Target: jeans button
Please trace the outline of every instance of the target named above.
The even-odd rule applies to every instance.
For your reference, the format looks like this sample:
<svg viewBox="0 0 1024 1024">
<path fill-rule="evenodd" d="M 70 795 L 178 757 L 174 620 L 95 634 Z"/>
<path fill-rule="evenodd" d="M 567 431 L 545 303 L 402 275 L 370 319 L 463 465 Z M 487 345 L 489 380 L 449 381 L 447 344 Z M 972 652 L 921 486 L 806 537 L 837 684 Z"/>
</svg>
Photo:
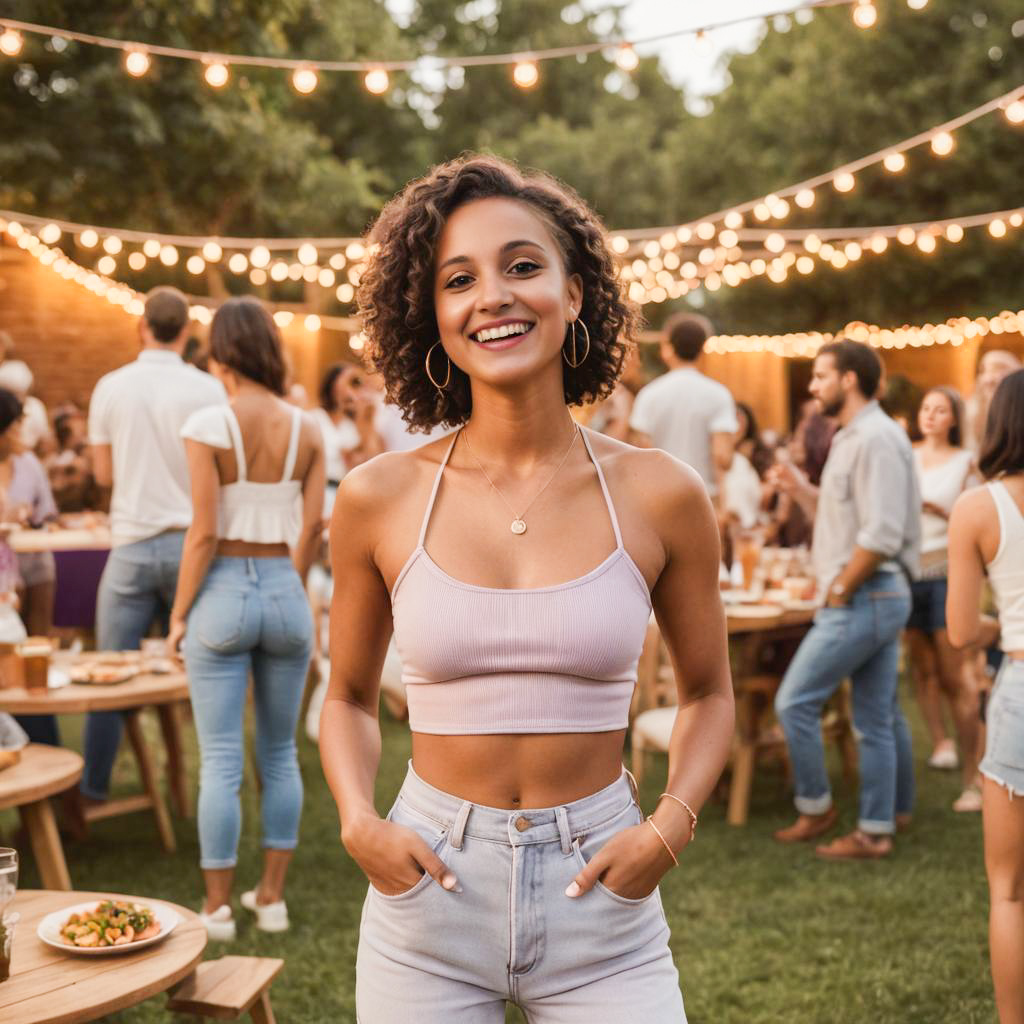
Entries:
<svg viewBox="0 0 1024 1024">
<path fill-rule="evenodd" d="M 514 826 L 519 832 L 523 832 L 530 828 L 532 824 L 529 819 L 524 816 L 520 816 L 514 821 Z"/>
</svg>

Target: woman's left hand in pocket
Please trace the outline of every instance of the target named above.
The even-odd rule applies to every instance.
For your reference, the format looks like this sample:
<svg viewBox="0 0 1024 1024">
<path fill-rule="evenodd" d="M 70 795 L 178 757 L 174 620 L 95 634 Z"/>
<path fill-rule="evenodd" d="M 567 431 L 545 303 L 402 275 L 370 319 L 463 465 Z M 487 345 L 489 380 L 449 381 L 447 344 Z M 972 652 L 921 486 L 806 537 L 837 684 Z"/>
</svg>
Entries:
<svg viewBox="0 0 1024 1024">
<path fill-rule="evenodd" d="M 181 653 L 180 649 L 185 635 L 186 624 L 184 619 L 176 618 L 171 618 L 167 640 L 167 646 L 168 654 L 172 657 L 180 657 Z"/>
<path fill-rule="evenodd" d="M 617 833 L 602 846 L 576 876 L 566 891 L 567 896 L 576 898 L 590 891 L 598 881 L 613 893 L 626 899 L 644 899 L 652 894 L 663 875 L 675 865 L 668 851 L 652 827 L 645 822 Z"/>
</svg>

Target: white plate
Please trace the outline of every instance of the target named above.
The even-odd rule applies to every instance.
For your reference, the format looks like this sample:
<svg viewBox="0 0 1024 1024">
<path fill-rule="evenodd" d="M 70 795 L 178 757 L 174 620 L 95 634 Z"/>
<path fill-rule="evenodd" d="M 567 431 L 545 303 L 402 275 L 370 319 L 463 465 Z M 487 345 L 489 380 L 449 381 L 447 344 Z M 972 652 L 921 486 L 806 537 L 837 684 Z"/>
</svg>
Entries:
<svg viewBox="0 0 1024 1024">
<path fill-rule="evenodd" d="M 64 943 L 59 930 L 73 913 L 92 912 L 101 901 L 96 899 L 73 905 L 46 915 L 40 922 L 37 929 L 37 935 L 42 942 L 63 952 L 79 955 L 95 956 L 126 953 L 142 949 L 159 942 L 167 937 L 180 920 L 179 914 L 169 907 L 157 901 L 130 897 L 125 901 L 143 905 L 150 908 L 161 928 L 158 934 L 149 938 L 118 946 L 94 947 L 80 947 Z"/>
<path fill-rule="evenodd" d="M 782 614 L 783 608 L 778 605 L 732 605 L 727 608 L 727 616 L 731 618 L 776 618 Z"/>
</svg>

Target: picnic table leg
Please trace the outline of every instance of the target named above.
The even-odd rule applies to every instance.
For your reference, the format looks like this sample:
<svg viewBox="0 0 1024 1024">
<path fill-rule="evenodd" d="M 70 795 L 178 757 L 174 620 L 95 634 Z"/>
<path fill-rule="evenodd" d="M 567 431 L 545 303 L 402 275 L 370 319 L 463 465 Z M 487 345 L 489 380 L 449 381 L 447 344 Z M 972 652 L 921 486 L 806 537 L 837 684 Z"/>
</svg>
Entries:
<svg viewBox="0 0 1024 1024">
<path fill-rule="evenodd" d="M 44 888 L 52 890 L 70 891 L 72 886 L 58 830 L 49 800 L 45 799 L 23 805 L 19 809 L 24 824 L 29 834 L 34 854 Z"/>
<path fill-rule="evenodd" d="M 736 710 L 736 738 L 733 757 L 733 767 L 726 821 L 732 825 L 744 825 L 747 820 L 756 756 L 756 747 L 759 718 L 759 694 L 741 689 L 737 695 Z"/>
<path fill-rule="evenodd" d="M 191 808 L 188 789 L 187 774 L 181 737 L 180 716 L 180 706 L 176 703 L 158 705 L 157 710 L 166 750 L 167 759 L 168 784 L 172 804 L 180 817 L 187 818 L 191 816 Z"/>
<path fill-rule="evenodd" d="M 250 1009 L 250 1015 L 255 1024 L 276 1024 L 276 1019 L 270 1003 L 269 992 L 265 990 L 260 996 Z"/>
<path fill-rule="evenodd" d="M 169 814 L 161 792 L 153 759 L 141 727 L 139 709 L 133 709 L 125 712 L 126 729 L 135 755 L 144 789 L 150 800 L 162 844 L 166 852 L 175 852 L 176 842 Z"/>
</svg>

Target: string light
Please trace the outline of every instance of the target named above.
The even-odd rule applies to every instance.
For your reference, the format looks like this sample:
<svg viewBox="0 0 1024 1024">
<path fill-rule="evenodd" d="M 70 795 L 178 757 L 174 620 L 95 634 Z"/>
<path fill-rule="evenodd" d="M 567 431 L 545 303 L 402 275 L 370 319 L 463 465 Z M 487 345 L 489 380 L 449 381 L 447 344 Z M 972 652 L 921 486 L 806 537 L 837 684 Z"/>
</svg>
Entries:
<svg viewBox="0 0 1024 1024">
<path fill-rule="evenodd" d="M 104 239 L 103 244 L 103 248 L 105 252 L 111 255 L 115 255 L 121 252 L 123 244 L 119 236 L 111 235 Z"/>
<path fill-rule="evenodd" d="M 928 0 L 907 0 L 908 7 L 909 7 L 913 10 L 921 10 L 927 6 Z"/>
<path fill-rule="evenodd" d="M 996 218 L 989 225 L 988 230 L 991 236 L 998 239 L 1006 236 L 1007 232 L 1007 225 L 1003 220 Z"/>
<path fill-rule="evenodd" d="M 205 270 L 206 264 L 202 257 L 197 254 L 193 254 L 186 260 L 185 267 L 190 274 L 197 275 L 201 274 Z"/>
<path fill-rule="evenodd" d="M 292 76 L 292 84 L 295 90 L 301 94 L 307 95 L 313 92 L 317 88 L 318 82 L 318 76 L 316 71 L 310 67 L 300 67 L 295 69 Z"/>
<path fill-rule="evenodd" d="M 312 265 L 316 263 L 318 258 L 318 253 L 316 247 L 308 242 L 298 248 L 297 253 L 297 257 L 300 263 L 306 266 Z"/>
<path fill-rule="evenodd" d="M 128 266 L 133 270 L 137 272 L 143 270 L 147 263 L 147 259 L 143 252 L 138 251 L 134 251 L 128 255 Z"/>
<path fill-rule="evenodd" d="M 116 269 L 116 261 L 111 255 L 105 255 L 98 260 L 97 265 L 97 270 L 102 274 L 107 276 L 113 273 Z"/>
<path fill-rule="evenodd" d="M 60 227 L 56 224 L 52 222 L 45 225 L 39 232 L 39 237 L 41 241 L 49 245 L 56 243 L 60 238 L 62 234 Z"/>
<path fill-rule="evenodd" d="M 961 241 L 965 234 L 964 229 L 958 224 L 954 223 L 947 226 L 945 230 L 945 235 L 948 241 L 955 244 Z"/>
<path fill-rule="evenodd" d="M 312 332 L 320 331 L 322 324 L 321 318 L 315 314 L 308 314 L 304 320 L 304 326 L 307 331 Z"/>
<path fill-rule="evenodd" d="M 177 264 L 179 260 L 179 254 L 177 249 L 171 245 L 165 245 L 161 247 L 159 255 L 160 262 L 165 266 L 171 267 Z"/>
<path fill-rule="evenodd" d="M 23 37 L 19 32 L 11 28 L 7 27 L 0 34 L 0 52 L 9 57 L 17 56 L 21 51 L 23 44 Z"/>
<path fill-rule="evenodd" d="M 232 273 L 239 274 L 244 273 L 248 268 L 248 259 L 244 254 L 236 252 L 232 254 L 228 261 L 228 268 Z"/>
<path fill-rule="evenodd" d="M 952 134 L 944 131 L 939 133 L 934 136 L 931 142 L 931 148 L 934 153 L 939 156 L 946 156 L 950 154 L 955 147 L 955 141 Z"/>
<path fill-rule="evenodd" d="M 796 195 L 794 200 L 799 207 L 803 209 L 809 209 L 814 205 L 815 199 L 815 192 L 811 189 L 802 189 Z"/>
<path fill-rule="evenodd" d="M 853 20 L 856 26 L 862 29 L 867 29 L 872 27 L 876 24 L 877 18 L 877 10 L 873 5 L 872 0 L 859 0 L 853 11 Z"/>
<path fill-rule="evenodd" d="M 126 51 L 125 62 L 125 70 L 133 77 L 142 77 L 149 71 L 151 64 L 150 58 L 146 51 L 142 49 L 130 49 Z"/>
<path fill-rule="evenodd" d="M 228 82 L 230 75 L 228 67 L 223 61 L 212 61 L 207 63 L 204 72 L 204 77 L 207 83 L 212 87 L 216 89 L 222 88 Z"/>
<path fill-rule="evenodd" d="M 364 78 L 364 83 L 365 87 L 371 94 L 380 95 L 388 91 L 390 80 L 387 70 L 380 68 L 374 68 L 367 72 Z"/>
<path fill-rule="evenodd" d="M 883 161 L 883 165 L 888 172 L 893 173 L 899 173 L 905 169 L 906 165 L 906 159 L 903 153 L 899 152 L 887 154 Z"/>
<path fill-rule="evenodd" d="M 216 263 L 222 258 L 223 252 L 221 247 L 217 242 L 209 241 L 203 245 L 201 250 L 203 258 L 209 263 Z"/>
<path fill-rule="evenodd" d="M 639 57 L 633 47 L 633 46 L 627 43 L 620 46 L 616 53 L 615 62 L 619 69 L 628 73 L 633 71 L 639 66 Z"/>
<path fill-rule="evenodd" d="M 851 191 L 855 188 L 856 180 L 854 175 L 849 172 L 841 172 L 834 177 L 833 182 L 834 188 L 841 193 L 847 193 Z"/>
<path fill-rule="evenodd" d="M 1019 99 L 1012 102 L 1006 107 L 1005 116 L 1011 123 L 1016 125 L 1024 123 L 1024 100 Z"/>
<path fill-rule="evenodd" d="M 99 237 L 96 231 L 90 228 L 87 228 L 78 235 L 78 243 L 85 248 L 94 248 L 98 243 Z"/>
<path fill-rule="evenodd" d="M 250 251 L 249 260 L 253 267 L 261 269 L 266 267 L 270 262 L 271 257 L 269 249 L 263 245 L 257 245 Z"/>
<path fill-rule="evenodd" d="M 513 81 L 520 89 L 529 89 L 534 87 L 539 80 L 539 72 L 536 62 L 532 61 L 521 61 L 516 64 L 513 71 Z"/>
</svg>

